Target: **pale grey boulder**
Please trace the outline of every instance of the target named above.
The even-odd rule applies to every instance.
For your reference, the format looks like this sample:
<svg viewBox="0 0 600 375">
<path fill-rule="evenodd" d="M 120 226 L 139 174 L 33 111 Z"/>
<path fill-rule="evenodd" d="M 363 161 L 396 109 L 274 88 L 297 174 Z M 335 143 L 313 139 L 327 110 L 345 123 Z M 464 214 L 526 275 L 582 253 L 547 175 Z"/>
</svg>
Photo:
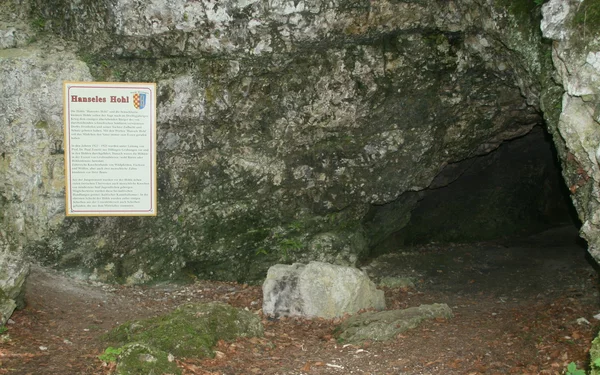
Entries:
<svg viewBox="0 0 600 375">
<path fill-rule="evenodd" d="M 319 262 L 311 262 L 307 265 L 301 264 L 286 265 L 280 264 L 270 267 L 266 279 L 263 285 L 263 311 L 266 315 L 279 316 L 299 316 L 311 318 L 319 317 L 324 318 L 333 318 L 355 313 L 362 309 L 373 308 L 381 310 L 385 308 L 384 292 L 376 289 L 375 285 L 366 274 L 356 268 L 340 266 Z"/>
<path fill-rule="evenodd" d="M 350 318 L 341 324 L 338 329 L 338 339 L 344 342 L 362 342 L 368 340 L 383 341 L 391 339 L 400 333 L 416 327 L 424 320 L 438 318 L 449 318 L 454 317 L 451 308 L 446 304 L 433 304 L 431 305 L 422 305 L 401 310 L 394 310 L 379 312 L 367 312 Z"/>
</svg>

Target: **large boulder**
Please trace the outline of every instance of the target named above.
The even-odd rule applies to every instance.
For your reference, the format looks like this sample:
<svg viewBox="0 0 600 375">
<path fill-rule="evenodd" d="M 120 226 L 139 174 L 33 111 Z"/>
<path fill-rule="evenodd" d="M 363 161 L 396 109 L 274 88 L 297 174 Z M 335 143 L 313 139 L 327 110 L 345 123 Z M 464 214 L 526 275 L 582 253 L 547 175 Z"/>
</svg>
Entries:
<svg viewBox="0 0 600 375">
<path fill-rule="evenodd" d="M 307 265 L 302 264 L 284 265 L 280 264 L 270 267 L 263 285 L 263 312 L 268 315 L 279 316 L 291 316 L 333 318 L 355 313 L 360 310 L 370 308 L 381 309 L 385 308 L 384 292 L 376 289 L 375 285 L 366 274 L 356 268 L 340 266 L 319 262 L 311 262 Z"/>
</svg>

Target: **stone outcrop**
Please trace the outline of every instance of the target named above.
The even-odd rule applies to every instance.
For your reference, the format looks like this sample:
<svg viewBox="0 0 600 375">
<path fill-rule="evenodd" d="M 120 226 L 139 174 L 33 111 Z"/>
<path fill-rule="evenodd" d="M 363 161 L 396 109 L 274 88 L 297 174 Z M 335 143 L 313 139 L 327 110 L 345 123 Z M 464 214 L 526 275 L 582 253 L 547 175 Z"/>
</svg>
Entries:
<svg viewBox="0 0 600 375">
<path fill-rule="evenodd" d="M 87 67 L 74 53 L 65 51 L 64 45 L 56 44 L 47 48 L 39 46 L 0 50 L 0 85 L 2 89 L 0 104 L 0 199 L 0 324 L 7 320 L 14 307 L 23 303 L 19 297 L 29 267 L 24 259 L 24 248 L 35 242 L 48 238 L 49 230 L 60 225 L 64 219 L 64 162 L 62 146 L 62 104 L 61 93 L 63 80 L 92 80 Z"/>
<path fill-rule="evenodd" d="M 430 305 L 422 305 L 401 310 L 392 310 L 380 312 L 368 312 L 351 317 L 342 323 L 336 330 L 338 339 L 344 342 L 359 343 L 369 340 L 382 341 L 393 339 L 400 333 L 416 327 L 422 322 L 428 319 L 441 318 L 447 319 L 453 317 L 452 309 L 446 304 L 434 304 Z"/>
<path fill-rule="evenodd" d="M 275 263 L 318 260 L 353 266 L 374 244 L 405 226 L 418 197 L 409 193 L 427 188 L 444 165 L 491 151 L 503 141 L 525 134 L 539 121 L 539 78 L 544 66 L 544 48 L 526 9 L 491 1 L 460 0 L 451 2 L 377 1 L 234 1 L 67 1 L 8 1 L 2 4 L 3 33 L 2 72 L 3 94 L 0 145 L 4 154 L 0 166 L 7 177 L 0 184 L 1 203 L 7 214 L 2 219 L 2 230 L 19 234 L 12 240 L 39 261 L 103 280 L 141 282 L 188 273 L 217 279 L 258 280 Z M 81 80 L 158 82 L 158 161 L 159 215 L 155 218 L 65 218 L 63 197 L 60 102 L 61 80 Z M 25 80 L 14 85 L 18 74 Z"/>
<path fill-rule="evenodd" d="M 284 265 L 280 264 L 270 267 L 263 285 L 263 313 L 272 316 L 296 316 L 312 318 L 318 317 L 330 319 L 357 312 L 363 309 L 373 308 L 381 310 L 385 307 L 384 291 L 377 290 L 375 285 L 366 274 L 355 268 L 340 266 L 319 262 L 311 262 L 307 265 L 302 264 Z"/>
<path fill-rule="evenodd" d="M 563 169 L 563 176 L 572 195 L 573 202 L 582 223 L 581 234 L 588 242 L 588 250 L 596 260 L 600 262 L 600 119 L 598 109 L 600 105 L 600 13 L 597 3 L 589 0 L 579 1 L 569 1 L 551 0 L 542 7 L 543 18 L 541 28 L 544 36 L 552 40 L 552 57 L 556 69 L 555 80 L 560 85 L 552 90 L 557 93 L 548 95 L 543 102 L 544 112 L 560 156 Z"/>
<path fill-rule="evenodd" d="M 539 10 L 533 1 L 475 0 L 437 1 L 345 0 L 261 1 L 69 0 L 5 0 L 0 6 L 0 254 L 0 310 L 4 320 L 17 303 L 27 268 L 24 252 L 43 263 L 73 270 L 84 277 L 133 283 L 191 273 L 200 277 L 236 280 L 260 280 L 272 264 L 316 260 L 352 266 L 374 246 L 406 226 L 423 190 L 429 188 L 444 167 L 495 150 L 503 141 L 522 136 L 542 121 L 541 110 L 550 127 L 591 253 L 600 260 L 598 144 L 598 13 L 590 1 L 549 1 L 543 8 L 542 30 L 553 42 L 552 49 L 542 41 L 537 25 Z M 158 159 L 159 215 L 155 218 L 64 218 L 61 84 L 63 80 L 158 82 Z"/>
</svg>

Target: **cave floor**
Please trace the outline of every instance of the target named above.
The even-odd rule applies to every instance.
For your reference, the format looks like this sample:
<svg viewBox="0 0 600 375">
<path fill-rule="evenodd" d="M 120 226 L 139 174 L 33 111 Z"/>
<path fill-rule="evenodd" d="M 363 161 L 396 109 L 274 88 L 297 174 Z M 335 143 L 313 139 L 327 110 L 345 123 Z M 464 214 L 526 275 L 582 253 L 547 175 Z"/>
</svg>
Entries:
<svg viewBox="0 0 600 375">
<path fill-rule="evenodd" d="M 426 303 L 447 303 L 454 311 L 454 319 L 429 321 L 389 342 L 368 342 L 358 346 L 340 344 L 331 336 L 337 321 L 291 319 L 265 320 L 265 338 L 241 339 L 232 343 L 220 342 L 216 348 L 218 355 L 213 359 L 176 359 L 184 374 L 411 374 L 437 374 L 464 375 L 487 374 L 562 374 L 568 363 L 574 361 L 580 368 L 585 366 L 592 337 L 600 329 L 600 322 L 592 317 L 600 312 L 597 273 L 587 260 L 585 249 L 578 244 L 576 229 L 563 227 L 525 238 L 472 244 L 440 245 L 433 244 L 405 249 L 398 254 L 382 256 L 365 265 L 365 269 L 376 279 L 385 276 L 411 277 L 416 287 L 407 289 L 385 289 L 388 308 L 404 308 Z M 100 338 L 101 334 L 123 322 L 164 313 L 185 302 L 219 300 L 257 312 L 262 304 L 260 287 L 221 282 L 197 281 L 189 285 L 114 286 L 71 279 L 51 270 L 35 266 L 28 280 L 25 309 L 15 313 L 6 333 L 0 336 L 0 374 L 108 374 L 115 369 L 96 358 L 107 346 Z"/>
</svg>

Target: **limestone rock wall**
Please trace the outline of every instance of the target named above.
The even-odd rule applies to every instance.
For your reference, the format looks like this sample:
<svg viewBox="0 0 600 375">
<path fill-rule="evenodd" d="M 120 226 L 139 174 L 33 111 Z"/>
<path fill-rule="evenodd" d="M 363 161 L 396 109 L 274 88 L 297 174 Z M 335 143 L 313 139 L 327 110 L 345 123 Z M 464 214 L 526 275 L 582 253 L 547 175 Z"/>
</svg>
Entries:
<svg viewBox="0 0 600 375">
<path fill-rule="evenodd" d="M 0 102 L 0 153 L 0 232 L 0 322 L 5 321 L 12 312 L 12 308 L 23 303 L 19 297 L 29 267 L 23 256 L 25 247 L 46 237 L 50 228 L 57 227 L 64 219 L 64 162 L 62 152 L 62 100 L 59 94 L 62 89 L 62 80 L 72 79 L 91 80 L 88 68 L 72 53 L 66 53 L 63 48 L 56 47 L 47 49 L 31 48 L 0 50 L 0 87 L 2 92 Z"/>
<path fill-rule="evenodd" d="M 540 120 L 539 100 L 545 63 L 544 47 L 531 19 L 533 9 L 489 0 L 426 1 L 346 0 L 257 1 L 71 0 L 4 1 L 1 6 L 5 32 L 0 57 L 1 112 L 0 125 L 1 167 L 0 196 L 3 212 L 1 228 L 15 254 L 25 251 L 39 261 L 76 271 L 86 277 L 134 283 L 186 274 L 224 279 L 255 280 L 262 278 L 270 265 L 280 262 L 319 260 L 352 266 L 365 253 L 371 244 L 404 226 L 416 201 L 409 194 L 427 187 L 444 165 L 494 150 L 502 141 L 525 134 Z M 159 215 L 155 218 L 64 218 L 63 157 L 56 142 L 62 138 L 60 83 L 64 80 L 149 81 L 158 83 L 158 115 Z"/>
<path fill-rule="evenodd" d="M 64 159 L 62 153 L 62 141 L 63 137 L 61 89 L 63 79 L 92 80 L 88 67 L 72 52 L 73 48 L 60 41 L 44 45 L 34 43 L 36 33 L 26 19 L 24 8 L 17 3 L 4 2 L 0 7 L 0 255 L 0 325 L 8 319 L 15 307 L 23 307 L 23 285 L 29 269 L 24 253 L 27 246 L 46 237 L 50 229 L 58 226 L 64 219 Z"/>
<path fill-rule="evenodd" d="M 589 251 L 596 260 L 600 260 L 600 132 L 600 7 L 597 2 L 588 0 L 580 1 L 567 1 L 551 0 L 542 7 L 543 19 L 541 25 L 544 36 L 552 40 L 552 57 L 556 69 L 555 80 L 564 91 L 560 101 L 546 100 L 544 108 L 563 166 L 563 175 L 572 195 L 574 205 L 582 222 L 581 235 L 587 240 Z"/>
</svg>

